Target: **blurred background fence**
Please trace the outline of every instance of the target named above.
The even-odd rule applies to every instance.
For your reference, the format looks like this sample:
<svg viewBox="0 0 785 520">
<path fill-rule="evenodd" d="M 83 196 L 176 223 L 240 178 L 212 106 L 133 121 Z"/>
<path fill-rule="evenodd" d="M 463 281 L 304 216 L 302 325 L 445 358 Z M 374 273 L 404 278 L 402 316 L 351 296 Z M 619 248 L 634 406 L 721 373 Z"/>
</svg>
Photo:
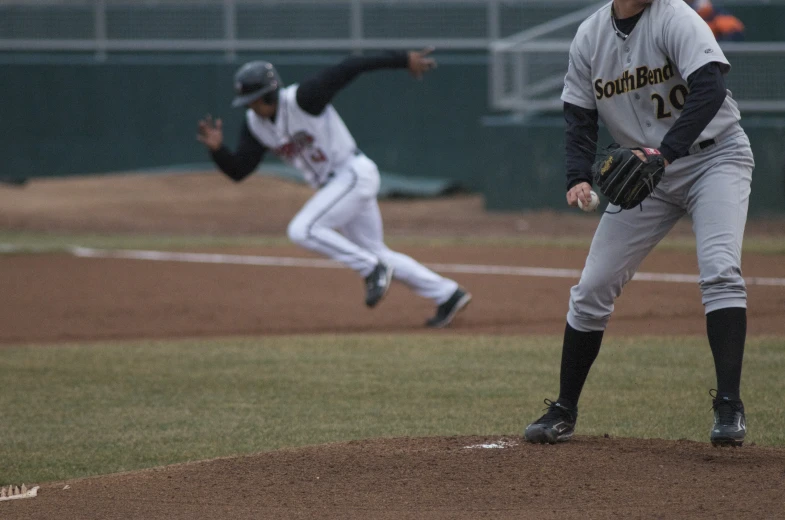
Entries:
<svg viewBox="0 0 785 520">
<path fill-rule="evenodd" d="M 491 61 L 490 103 L 493 108 L 521 113 L 562 110 L 561 93 L 564 82 L 565 67 L 572 38 L 579 24 L 603 4 L 599 3 L 558 17 L 547 22 L 490 43 Z M 733 73 L 727 77 L 726 85 L 738 102 L 743 113 L 785 113 L 785 42 L 721 42 L 723 51 L 733 67 Z"/>
<path fill-rule="evenodd" d="M 267 59 L 276 63 L 287 83 L 295 82 L 350 53 L 435 46 L 441 67 L 421 83 L 398 71 L 379 71 L 359 79 L 334 101 L 362 148 L 385 170 L 409 176 L 452 178 L 468 189 L 484 192 L 489 209 L 563 208 L 563 128 L 558 97 L 566 67 L 566 52 L 578 23 L 600 4 L 583 0 L 252 0 L 0 0 L 0 94 L 4 124 L 0 128 L 1 178 L 18 179 L 205 164 L 206 154 L 194 139 L 195 120 L 208 112 L 225 117 L 228 143 L 232 145 L 241 114 L 228 108 L 233 71 L 248 59 Z M 751 136 L 757 164 L 751 212 L 785 212 L 785 66 L 785 0 L 735 0 L 721 3 L 746 24 L 746 42 L 722 44 L 734 68 L 727 82 L 743 109 L 743 126 Z"/>
<path fill-rule="evenodd" d="M 0 2 L 0 50 L 94 51 L 101 60 L 107 51 L 221 51 L 232 61 L 236 51 L 307 50 L 356 50 L 374 48 L 402 48 L 431 44 L 443 49 L 486 50 L 488 42 L 549 20 L 585 3 L 578 0 L 512 0 L 301 0 L 159 0 L 155 1 L 107 0 L 19 0 Z"/>
</svg>

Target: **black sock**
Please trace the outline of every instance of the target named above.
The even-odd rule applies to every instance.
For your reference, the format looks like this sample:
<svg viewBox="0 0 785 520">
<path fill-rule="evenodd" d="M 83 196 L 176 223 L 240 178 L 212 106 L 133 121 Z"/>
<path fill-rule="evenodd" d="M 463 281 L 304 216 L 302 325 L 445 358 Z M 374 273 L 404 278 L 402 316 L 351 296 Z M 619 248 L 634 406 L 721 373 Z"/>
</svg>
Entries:
<svg viewBox="0 0 785 520">
<path fill-rule="evenodd" d="M 568 408 L 576 408 L 583 387 L 591 367 L 599 352 L 604 331 L 581 332 L 567 324 L 565 330 L 561 364 L 559 403 Z"/>
<path fill-rule="evenodd" d="M 714 360 L 717 380 L 717 395 L 733 399 L 740 399 L 740 382 L 746 334 L 747 317 L 745 308 L 725 308 L 710 312 L 706 316 L 708 337 Z"/>
</svg>

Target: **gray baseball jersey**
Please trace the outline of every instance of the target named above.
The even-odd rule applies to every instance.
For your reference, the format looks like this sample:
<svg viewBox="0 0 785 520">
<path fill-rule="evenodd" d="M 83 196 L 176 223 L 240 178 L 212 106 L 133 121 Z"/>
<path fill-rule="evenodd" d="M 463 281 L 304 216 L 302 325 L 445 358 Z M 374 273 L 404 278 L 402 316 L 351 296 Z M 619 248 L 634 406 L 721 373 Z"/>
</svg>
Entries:
<svg viewBox="0 0 785 520">
<path fill-rule="evenodd" d="M 681 113 L 688 90 L 686 78 L 701 67 L 711 62 L 721 63 L 724 74 L 730 70 L 730 66 L 708 26 L 693 9 L 682 0 L 655 0 L 645 10 L 632 33 L 625 40 L 616 35 L 612 21 L 611 2 L 604 6 L 581 24 L 571 45 L 568 70 L 562 95 L 563 101 L 588 109 L 595 109 L 617 143 L 624 147 L 640 146 L 658 148 L 666 133 Z M 718 137 L 731 128 L 740 118 L 738 106 L 729 93 L 718 113 L 700 135 L 696 142 Z"/>
<path fill-rule="evenodd" d="M 740 115 L 736 103 L 728 93 L 721 107 L 687 154 L 667 167 L 662 180 L 652 195 L 637 208 L 624 212 L 613 206 L 605 212 L 596 231 L 579 283 L 572 288 L 567 322 L 578 331 L 604 330 L 624 285 L 633 277 L 641 262 L 682 216 L 689 215 L 693 220 L 704 309 L 707 313 L 727 307 L 746 307 L 746 288 L 741 273 L 741 248 L 748 207 L 754 161 L 749 141 L 739 123 Z M 612 20 L 611 2 L 602 7 L 581 25 L 572 44 L 562 100 L 587 109 L 596 109 L 615 141 L 623 147 L 659 148 L 663 138 L 681 114 L 688 92 L 687 77 L 706 64 L 717 61 L 726 74 L 730 66 L 706 23 L 682 0 L 654 0 L 642 13 L 633 30 L 626 38 L 618 34 Z"/>
</svg>

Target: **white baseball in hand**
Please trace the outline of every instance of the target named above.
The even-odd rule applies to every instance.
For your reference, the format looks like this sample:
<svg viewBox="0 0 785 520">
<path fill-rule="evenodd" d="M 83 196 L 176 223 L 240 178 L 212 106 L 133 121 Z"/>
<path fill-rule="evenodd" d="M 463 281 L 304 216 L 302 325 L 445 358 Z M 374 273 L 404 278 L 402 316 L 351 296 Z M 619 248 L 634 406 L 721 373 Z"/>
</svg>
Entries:
<svg viewBox="0 0 785 520">
<path fill-rule="evenodd" d="M 590 201 L 588 205 L 584 206 L 584 205 L 580 198 L 578 200 L 578 204 L 579 208 L 586 212 L 590 212 L 595 210 L 599 203 L 599 198 L 597 194 L 592 190 L 590 193 Z"/>
</svg>

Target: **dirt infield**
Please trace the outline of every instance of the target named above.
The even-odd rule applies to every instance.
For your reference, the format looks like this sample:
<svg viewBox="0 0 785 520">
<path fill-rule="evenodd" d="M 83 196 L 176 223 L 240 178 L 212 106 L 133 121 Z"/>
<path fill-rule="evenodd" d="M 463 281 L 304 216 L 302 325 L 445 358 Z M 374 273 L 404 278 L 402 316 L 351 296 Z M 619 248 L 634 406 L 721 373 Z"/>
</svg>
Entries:
<svg viewBox="0 0 785 520">
<path fill-rule="evenodd" d="M 337 270 L 79 258 L 63 255 L 13 255 L 2 257 L 4 297 L 0 302 L 0 343 L 151 337 L 169 337 L 372 331 L 421 331 L 425 320 L 433 311 L 432 305 L 397 284 L 380 307 L 371 312 L 363 306 L 361 281 L 349 270 Z M 85 232 L 256 234 L 282 235 L 289 220 L 312 192 L 306 187 L 259 175 L 238 186 L 214 174 L 161 176 L 122 176 L 38 181 L 25 188 L 0 188 L 0 224 L 4 229 Z M 597 216 L 579 213 L 485 213 L 480 197 L 465 195 L 435 200 L 386 201 L 381 204 L 388 236 L 589 237 L 598 223 Z M 454 328 L 467 333 L 557 333 L 563 325 L 569 289 L 576 279 L 472 274 L 455 275 L 476 297 Z M 630 334 L 704 334 L 699 290 L 694 283 L 631 282 L 620 299 L 608 332 Z M 538 247 L 484 246 L 401 247 L 421 262 L 581 269 L 587 250 Z M 785 288 L 751 285 L 750 290 L 750 334 L 784 334 Z M 655 251 L 641 267 L 641 271 L 695 274 L 695 253 Z M 745 255 L 745 276 L 785 277 L 785 265 L 777 255 Z M 296 247 L 221 249 L 222 253 L 294 257 L 313 257 Z M 772 219 L 750 223 L 748 236 L 785 234 L 785 228 Z M 674 236 L 691 236 L 690 224 L 683 220 L 673 231 Z"/>
<path fill-rule="evenodd" d="M 0 504 L 0 519 L 98 518 L 151 519 L 336 518 L 717 518 L 785 518 L 781 495 L 785 450 L 756 447 L 722 451 L 701 443 L 579 437 L 573 442 L 559 447 L 521 445 L 517 435 L 505 449 L 465 447 L 501 440 L 488 438 L 388 439 L 319 446 L 43 485 L 39 498 Z M 397 284 L 384 302 L 372 312 L 363 306 L 361 281 L 346 269 L 195 263 L 78 257 L 59 253 L 0 255 L 0 345 L 114 339 L 341 332 L 419 332 L 434 307 Z M 310 194 L 307 188 L 259 176 L 237 187 L 213 174 L 160 177 L 140 176 L 41 181 L 24 188 L 0 188 L 0 227 L 5 230 L 114 233 L 282 234 L 289 219 Z M 388 235 L 463 236 L 587 237 L 598 223 L 596 215 L 541 213 L 485 214 L 479 197 L 465 195 L 433 201 L 384 201 L 382 208 Z M 473 293 L 474 300 L 452 329 L 462 333 L 558 333 L 562 331 L 572 277 L 458 273 L 453 276 Z M 624 291 L 609 329 L 610 334 L 705 334 L 699 290 L 695 283 L 634 281 Z M 586 250 L 537 247 L 447 245 L 436 247 L 409 245 L 399 248 L 425 263 L 581 269 Z M 785 286 L 749 285 L 749 334 L 785 335 Z M 694 253 L 655 250 L 640 270 L 660 274 L 697 272 Z M 745 255 L 745 277 L 785 278 L 785 262 L 778 255 Z M 295 247 L 220 249 L 225 254 L 314 258 Z M 785 235 L 782 221 L 750 222 L 748 236 Z M 672 234 L 690 236 L 689 222 L 680 222 Z"/>
<path fill-rule="evenodd" d="M 570 443 L 559 446 L 517 444 L 517 438 L 503 439 L 516 444 L 501 449 L 480 447 L 500 445 L 500 438 L 465 438 L 383 439 L 334 444 L 172 466 L 145 471 L 46 484 L 36 499 L 0 504 L 0 515 L 5 520 L 73 520 L 89 518 L 136 520 L 165 519 L 172 520 L 345 518 L 350 519 L 530 519 L 681 518 L 785 518 L 781 495 L 785 450 L 757 447 L 721 450 L 695 442 L 578 437 Z"/>
<path fill-rule="evenodd" d="M 79 258 L 63 255 L 13 255 L 2 258 L 5 295 L 0 301 L 0 344 L 107 339 L 158 338 L 302 333 L 383 332 L 422 332 L 424 320 L 433 313 L 433 305 L 395 283 L 385 301 L 372 311 L 364 307 L 362 282 L 349 270 L 310 268 L 164 262 L 121 259 Z M 477 274 L 455 274 L 455 278 L 473 292 L 474 302 L 455 322 L 452 330 L 468 333 L 558 333 L 563 327 L 569 289 L 576 279 Z M 705 329 L 699 290 L 695 284 L 633 281 L 620 299 L 609 329 L 610 334 L 703 334 Z M 423 261 L 439 263 L 569 268 L 580 269 L 586 251 L 543 249 L 451 247 L 404 247 L 404 251 Z M 785 334 L 785 286 L 749 286 L 749 329 L 751 334 Z M 643 266 L 644 271 L 666 273 L 691 273 L 696 260 L 689 253 L 663 252 L 654 254 Z M 749 259 L 748 275 L 785 277 L 785 266 L 777 256 L 762 256 Z M 225 251 L 241 255 L 260 254 L 275 257 L 307 257 L 294 247 Z"/>
</svg>

